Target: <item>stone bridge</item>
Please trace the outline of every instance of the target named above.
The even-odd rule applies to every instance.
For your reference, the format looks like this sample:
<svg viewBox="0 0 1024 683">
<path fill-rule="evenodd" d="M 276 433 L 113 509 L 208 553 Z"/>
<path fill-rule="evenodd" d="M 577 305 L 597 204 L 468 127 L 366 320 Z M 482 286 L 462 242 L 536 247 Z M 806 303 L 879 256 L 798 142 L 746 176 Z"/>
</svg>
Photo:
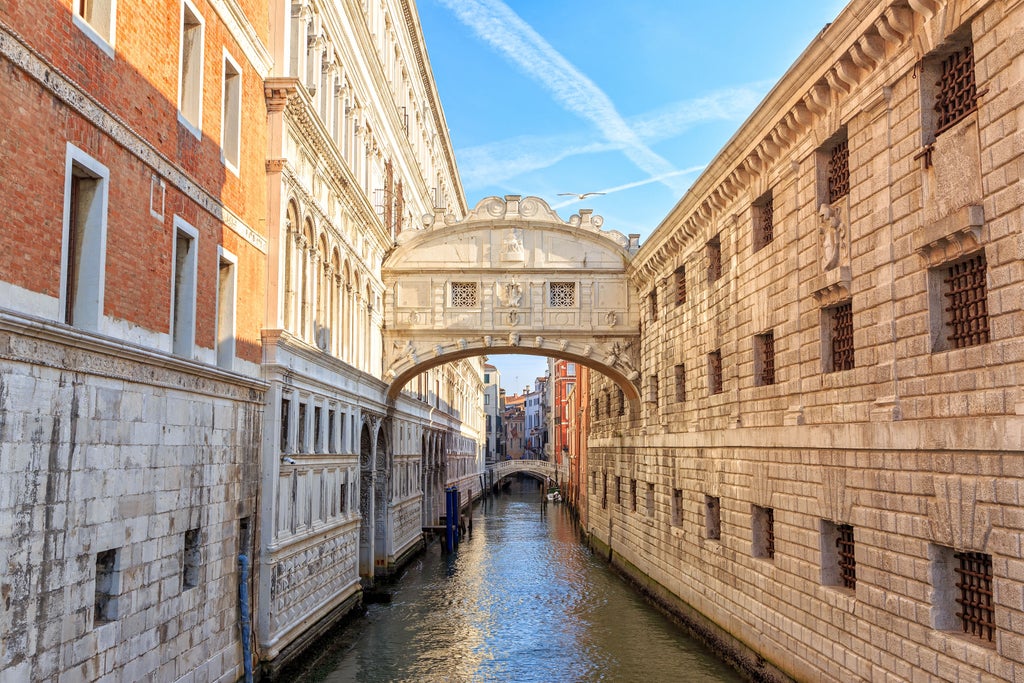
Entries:
<svg viewBox="0 0 1024 683">
<path fill-rule="evenodd" d="M 527 459 L 512 459 L 498 462 L 487 467 L 486 481 L 493 483 L 499 482 L 504 478 L 517 473 L 524 473 L 544 481 L 555 480 L 556 469 L 553 463 L 545 460 Z"/>
<path fill-rule="evenodd" d="M 573 361 L 600 371 L 615 381 L 631 402 L 639 399 L 639 307 L 636 292 L 625 271 L 637 247 L 636 239 L 614 231 L 602 231 L 603 218 L 583 209 L 564 222 L 541 198 L 513 195 L 483 199 L 461 222 L 439 212 L 425 218 L 425 229 L 403 232 L 381 267 L 385 291 L 384 369 L 392 400 L 410 379 L 431 367 L 469 356 L 508 353 L 554 357 Z"/>
</svg>

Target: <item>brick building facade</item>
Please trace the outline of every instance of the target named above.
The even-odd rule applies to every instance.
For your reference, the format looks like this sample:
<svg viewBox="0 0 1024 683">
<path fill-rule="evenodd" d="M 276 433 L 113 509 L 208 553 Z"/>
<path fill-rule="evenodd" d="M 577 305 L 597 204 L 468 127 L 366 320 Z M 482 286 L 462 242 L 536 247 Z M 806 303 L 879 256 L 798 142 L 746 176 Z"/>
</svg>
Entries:
<svg viewBox="0 0 1024 683">
<path fill-rule="evenodd" d="M 631 265 L 632 280 L 648 300 L 644 310 L 643 401 L 620 415 L 614 385 L 596 382 L 588 466 L 600 497 L 606 480 L 607 505 L 591 499 L 589 534 L 651 591 L 732 650 L 753 673 L 804 680 L 1022 680 L 1024 664 L 1020 504 L 1024 467 L 1019 373 L 1024 366 L 1021 330 L 1021 130 L 1024 5 L 1018 2 L 913 0 L 908 3 L 855 0 L 812 43 L 653 234 Z"/>
</svg>

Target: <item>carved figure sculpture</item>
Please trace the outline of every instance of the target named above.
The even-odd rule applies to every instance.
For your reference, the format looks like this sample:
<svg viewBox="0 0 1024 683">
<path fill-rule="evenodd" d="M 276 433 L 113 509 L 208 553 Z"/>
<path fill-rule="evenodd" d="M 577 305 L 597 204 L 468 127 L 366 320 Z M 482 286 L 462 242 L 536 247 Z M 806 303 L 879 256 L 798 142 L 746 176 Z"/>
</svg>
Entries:
<svg viewBox="0 0 1024 683">
<path fill-rule="evenodd" d="M 837 211 L 827 204 L 822 204 L 819 210 L 819 232 L 821 239 L 821 259 L 822 269 L 827 271 L 839 265 L 840 255 L 843 236 L 843 227 Z"/>
</svg>

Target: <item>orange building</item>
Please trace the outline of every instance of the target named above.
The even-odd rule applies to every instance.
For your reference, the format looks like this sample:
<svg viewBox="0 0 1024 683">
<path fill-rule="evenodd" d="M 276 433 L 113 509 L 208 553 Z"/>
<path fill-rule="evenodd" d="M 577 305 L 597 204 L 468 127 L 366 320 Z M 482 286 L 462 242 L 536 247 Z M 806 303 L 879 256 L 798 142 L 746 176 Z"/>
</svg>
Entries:
<svg viewBox="0 0 1024 683">
<path fill-rule="evenodd" d="M 587 465 L 587 441 L 590 429 L 590 413 L 588 409 L 590 393 L 590 368 L 577 364 L 576 380 L 568 390 L 565 401 L 566 439 L 569 461 L 568 474 L 568 499 L 570 504 L 580 515 L 581 528 L 587 529 L 587 504 L 588 482 L 586 478 L 588 470 Z"/>
</svg>

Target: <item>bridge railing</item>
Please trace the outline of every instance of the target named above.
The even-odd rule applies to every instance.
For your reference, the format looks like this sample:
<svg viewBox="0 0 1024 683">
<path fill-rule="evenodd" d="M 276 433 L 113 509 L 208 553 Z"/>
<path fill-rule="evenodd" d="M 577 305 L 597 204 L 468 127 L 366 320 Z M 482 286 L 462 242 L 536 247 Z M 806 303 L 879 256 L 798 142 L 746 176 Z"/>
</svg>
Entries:
<svg viewBox="0 0 1024 683">
<path fill-rule="evenodd" d="M 525 472 L 543 476 L 549 478 L 554 479 L 555 475 L 555 468 L 554 464 L 548 461 L 531 459 L 516 459 L 501 461 L 487 467 L 490 476 L 489 480 L 495 482 L 507 476 L 520 472 Z"/>
</svg>

